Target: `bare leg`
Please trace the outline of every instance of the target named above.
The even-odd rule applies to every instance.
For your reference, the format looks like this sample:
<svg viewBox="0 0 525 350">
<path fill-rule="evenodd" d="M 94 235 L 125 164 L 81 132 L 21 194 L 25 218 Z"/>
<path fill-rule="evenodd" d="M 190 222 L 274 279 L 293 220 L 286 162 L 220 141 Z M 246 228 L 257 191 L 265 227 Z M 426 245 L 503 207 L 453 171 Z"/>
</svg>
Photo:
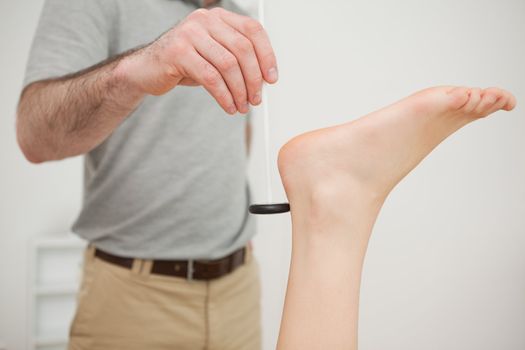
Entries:
<svg viewBox="0 0 525 350">
<path fill-rule="evenodd" d="M 482 90 L 459 87 L 438 87 L 421 91 L 390 106 L 349 123 L 300 135 L 284 146 L 279 154 L 279 170 L 292 210 L 292 261 L 278 346 L 279 350 L 340 349 L 357 349 L 357 333 L 359 292 L 362 267 L 370 234 L 380 209 L 391 190 L 442 141 L 466 124 L 501 109 L 510 110 L 516 105 L 515 98 L 508 92 L 495 88 Z"/>
</svg>

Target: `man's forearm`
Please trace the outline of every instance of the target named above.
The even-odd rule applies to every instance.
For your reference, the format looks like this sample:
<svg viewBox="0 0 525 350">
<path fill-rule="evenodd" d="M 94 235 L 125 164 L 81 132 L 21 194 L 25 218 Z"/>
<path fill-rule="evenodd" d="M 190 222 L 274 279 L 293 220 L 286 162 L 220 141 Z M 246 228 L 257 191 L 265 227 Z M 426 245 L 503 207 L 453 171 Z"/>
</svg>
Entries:
<svg viewBox="0 0 525 350">
<path fill-rule="evenodd" d="M 24 89 L 19 103 L 17 119 L 17 135 L 20 146 L 28 160 L 37 163 L 52 160 L 56 160 L 86 153 L 104 141 L 125 118 L 135 109 L 142 99 L 144 94 L 127 82 L 126 76 L 116 69 L 120 61 L 127 57 L 128 53 L 102 63 L 83 71 L 68 76 L 33 83 Z"/>
<path fill-rule="evenodd" d="M 249 112 L 249 103 L 256 105 L 261 102 L 261 90 L 263 82 L 274 83 L 278 80 L 276 59 L 264 28 L 256 20 L 229 12 L 221 8 L 215 8 L 211 10 L 200 9 L 192 13 L 149 45 L 73 75 L 34 83 L 24 89 L 18 109 L 17 130 L 19 143 L 28 160 L 35 162 L 58 159 L 86 153 L 102 142 L 139 103 L 146 94 L 161 95 L 180 85 L 203 86 L 228 114 Z"/>
</svg>

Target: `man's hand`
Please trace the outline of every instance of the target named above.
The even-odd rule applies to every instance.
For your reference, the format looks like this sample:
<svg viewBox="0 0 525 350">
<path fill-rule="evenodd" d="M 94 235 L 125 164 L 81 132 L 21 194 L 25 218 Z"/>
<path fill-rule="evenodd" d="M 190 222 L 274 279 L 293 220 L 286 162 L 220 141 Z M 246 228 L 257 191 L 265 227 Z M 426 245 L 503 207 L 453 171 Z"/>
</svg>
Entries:
<svg viewBox="0 0 525 350">
<path fill-rule="evenodd" d="M 18 142 L 27 159 L 36 163 L 87 153 L 105 140 L 140 103 L 146 94 L 160 95 L 179 85 L 202 85 L 215 98 L 225 111 L 231 114 L 248 112 L 250 103 L 257 106 L 261 101 L 261 92 L 263 81 L 275 83 L 278 78 L 276 59 L 266 33 L 257 21 L 219 8 L 211 10 L 196 10 L 178 25 L 147 46 L 129 51 L 81 71 L 66 76 L 34 82 L 24 89 L 18 106 L 17 129 Z"/>
<path fill-rule="evenodd" d="M 278 70 L 275 56 L 268 37 L 263 27 L 256 20 L 227 11 L 221 8 L 217 8 L 210 10 L 200 9 L 195 11 L 179 24 L 164 34 L 158 39 L 149 45 L 122 59 L 116 69 L 117 74 L 121 75 L 141 92 L 148 94 L 161 95 L 178 85 L 202 85 L 217 101 L 227 113 L 232 114 L 237 112 L 245 113 L 249 112 L 249 104 L 258 105 L 261 101 L 261 92 L 263 81 L 274 84 L 278 79 Z"/>
</svg>

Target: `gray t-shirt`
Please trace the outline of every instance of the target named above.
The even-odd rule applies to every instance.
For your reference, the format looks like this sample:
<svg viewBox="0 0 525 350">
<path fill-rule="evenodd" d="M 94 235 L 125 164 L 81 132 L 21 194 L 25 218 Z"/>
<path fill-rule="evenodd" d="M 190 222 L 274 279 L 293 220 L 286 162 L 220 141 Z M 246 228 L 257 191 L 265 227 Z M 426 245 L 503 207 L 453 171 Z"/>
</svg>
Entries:
<svg viewBox="0 0 525 350">
<path fill-rule="evenodd" d="M 83 207 L 73 227 L 73 231 L 99 248 L 117 255 L 161 259 L 212 259 L 224 256 L 247 243 L 255 233 L 253 220 L 248 214 L 249 194 L 246 176 L 247 153 L 245 136 L 246 118 L 241 116 L 231 117 L 224 113 L 212 97 L 201 87 L 177 87 L 161 97 L 148 96 L 138 108 L 100 145 L 85 156 L 85 170 Z M 78 71 L 131 48 L 151 42 L 197 8 L 192 3 L 178 0 L 46 0 L 34 40 L 27 68 L 25 84 Z M 223 1 L 222 6 L 230 10 L 238 10 L 230 1 Z"/>
</svg>

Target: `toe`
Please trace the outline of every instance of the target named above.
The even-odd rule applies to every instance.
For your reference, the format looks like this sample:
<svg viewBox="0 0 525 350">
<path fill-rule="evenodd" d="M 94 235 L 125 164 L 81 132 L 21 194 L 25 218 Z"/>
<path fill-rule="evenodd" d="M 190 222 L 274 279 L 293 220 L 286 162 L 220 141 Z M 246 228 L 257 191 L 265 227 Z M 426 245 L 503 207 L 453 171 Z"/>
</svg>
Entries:
<svg viewBox="0 0 525 350">
<path fill-rule="evenodd" d="M 483 117 L 489 115 L 495 112 L 504 108 L 508 103 L 508 99 L 509 97 L 505 95 L 502 95 L 502 96 L 498 98 L 496 102 L 481 116 Z"/>
<path fill-rule="evenodd" d="M 447 92 L 447 93 L 450 98 L 450 108 L 453 110 L 458 110 L 464 107 L 465 105 L 469 100 L 469 89 L 465 87 L 451 87 Z"/>
<path fill-rule="evenodd" d="M 513 110 L 516 106 L 517 105 L 517 101 L 514 95 L 509 92 L 505 92 L 505 93 L 508 97 L 507 104 L 502 107 L 504 110 L 509 111 Z"/>
<path fill-rule="evenodd" d="M 504 98 L 504 94 L 502 90 L 495 88 L 489 88 L 481 91 L 481 99 L 474 111 L 474 115 L 477 117 L 484 117 L 491 113 L 495 106 L 499 104 L 498 102 Z"/>
<path fill-rule="evenodd" d="M 481 100 L 481 96 L 482 90 L 479 88 L 471 88 L 469 91 L 469 98 L 467 102 L 463 105 L 462 111 L 467 114 L 473 113 Z"/>
</svg>

